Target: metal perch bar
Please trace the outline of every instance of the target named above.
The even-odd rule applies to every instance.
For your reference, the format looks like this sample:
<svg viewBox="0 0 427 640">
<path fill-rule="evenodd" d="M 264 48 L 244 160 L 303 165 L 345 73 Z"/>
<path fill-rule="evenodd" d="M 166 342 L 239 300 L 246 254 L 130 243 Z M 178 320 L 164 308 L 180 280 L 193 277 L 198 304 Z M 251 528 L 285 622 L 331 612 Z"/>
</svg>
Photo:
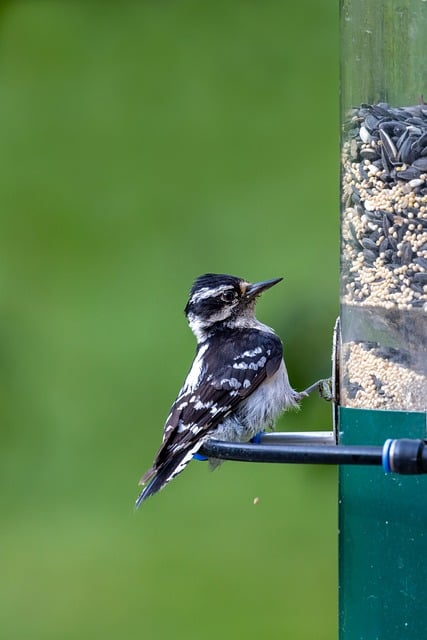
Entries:
<svg viewBox="0 0 427 640">
<path fill-rule="evenodd" d="M 247 443 L 233 443 L 211 440 L 207 441 L 200 450 L 201 454 L 210 458 L 248 462 L 310 464 L 363 465 L 383 466 L 384 471 L 405 474 L 420 474 L 427 473 L 427 448 L 425 440 L 407 439 L 387 440 L 383 446 L 366 446 L 362 445 L 342 446 L 330 443 L 334 433 L 326 432 L 307 432 L 305 440 L 302 433 L 287 433 L 265 434 L 261 435 L 261 444 Z M 318 444 L 322 441 L 328 444 Z"/>
</svg>

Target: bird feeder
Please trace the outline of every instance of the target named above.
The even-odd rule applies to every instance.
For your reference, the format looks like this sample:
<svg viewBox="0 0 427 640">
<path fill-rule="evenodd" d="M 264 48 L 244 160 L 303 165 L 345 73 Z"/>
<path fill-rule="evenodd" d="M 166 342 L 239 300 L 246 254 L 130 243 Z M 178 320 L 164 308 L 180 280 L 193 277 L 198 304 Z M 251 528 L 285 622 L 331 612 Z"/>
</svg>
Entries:
<svg viewBox="0 0 427 640">
<path fill-rule="evenodd" d="M 341 327 L 339 358 L 338 436 L 340 445 L 379 444 L 390 438 L 426 438 L 427 379 L 427 108 L 422 94 L 427 88 L 427 3 L 415 0 L 341 0 Z M 339 478 L 340 639 L 345 640 L 364 638 L 412 639 L 425 637 L 424 609 L 427 596 L 427 571 L 422 560 L 427 550 L 427 484 L 425 479 L 387 474 L 376 468 L 341 466 Z"/>
<path fill-rule="evenodd" d="M 208 441 L 201 450 L 205 455 L 225 459 L 263 462 L 339 464 L 339 640 L 381 639 L 410 640 L 425 638 L 425 603 L 427 599 L 427 569 L 424 562 L 427 550 L 427 477 L 427 421 L 427 107 L 422 92 L 427 90 L 427 0 L 340 0 L 341 68 L 341 272 L 340 317 L 334 333 L 332 392 L 334 400 L 333 431 L 261 434 L 257 443 L 239 444 Z"/>
</svg>

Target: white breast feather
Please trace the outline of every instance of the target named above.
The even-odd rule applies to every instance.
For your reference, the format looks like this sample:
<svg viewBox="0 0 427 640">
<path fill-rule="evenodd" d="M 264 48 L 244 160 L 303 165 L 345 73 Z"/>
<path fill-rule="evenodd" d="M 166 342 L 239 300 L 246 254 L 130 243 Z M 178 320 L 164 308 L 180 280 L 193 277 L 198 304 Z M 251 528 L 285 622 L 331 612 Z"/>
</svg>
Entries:
<svg viewBox="0 0 427 640">
<path fill-rule="evenodd" d="M 271 428 L 275 420 L 285 409 L 298 407 L 297 394 L 291 387 L 285 365 L 283 360 L 277 372 L 270 378 L 264 381 L 247 399 L 242 401 L 236 412 L 217 427 L 212 433 L 211 438 L 227 441 L 247 441 L 266 428 Z"/>
</svg>

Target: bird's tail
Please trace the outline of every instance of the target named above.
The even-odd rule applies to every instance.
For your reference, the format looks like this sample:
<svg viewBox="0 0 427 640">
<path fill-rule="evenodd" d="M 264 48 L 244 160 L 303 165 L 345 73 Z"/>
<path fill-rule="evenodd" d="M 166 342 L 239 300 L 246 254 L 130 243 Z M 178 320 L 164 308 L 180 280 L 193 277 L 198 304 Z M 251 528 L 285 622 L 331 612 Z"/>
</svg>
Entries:
<svg viewBox="0 0 427 640">
<path fill-rule="evenodd" d="M 199 442 L 189 449 L 182 450 L 175 453 L 163 463 L 161 463 L 158 467 L 154 466 L 143 476 L 140 482 L 141 485 L 147 484 L 138 497 L 135 503 L 137 509 L 142 503 L 146 499 L 159 491 L 183 470 L 191 460 L 193 456 L 201 446 L 203 442 Z"/>
</svg>

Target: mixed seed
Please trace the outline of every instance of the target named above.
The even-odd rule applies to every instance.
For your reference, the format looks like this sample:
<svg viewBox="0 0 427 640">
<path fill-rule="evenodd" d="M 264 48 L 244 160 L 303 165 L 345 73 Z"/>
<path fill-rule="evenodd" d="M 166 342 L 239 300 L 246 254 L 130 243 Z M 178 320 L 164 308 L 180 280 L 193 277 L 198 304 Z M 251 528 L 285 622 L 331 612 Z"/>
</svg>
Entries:
<svg viewBox="0 0 427 640">
<path fill-rule="evenodd" d="M 400 308 L 423 307 L 426 303 L 427 295 L 427 105 L 402 108 L 391 108 L 384 104 L 362 106 L 353 112 L 348 138 L 343 147 L 343 198 L 344 209 L 342 229 L 343 244 L 344 302 L 368 305 L 380 305 L 390 309 L 396 305 Z"/>
<path fill-rule="evenodd" d="M 393 348 L 385 348 L 376 343 L 350 341 L 345 344 L 343 350 L 343 359 L 345 363 L 345 372 L 341 387 L 341 403 L 348 407 L 383 410 L 398 410 L 425 411 L 426 407 L 427 381 L 426 376 L 409 367 L 406 358 L 401 355 L 400 351 Z"/>
<path fill-rule="evenodd" d="M 404 364 L 393 362 L 389 353 L 374 354 L 357 341 L 347 345 L 347 368 L 343 379 L 348 381 L 347 406 L 422 410 L 426 408 L 427 382 L 425 365 L 427 356 L 424 352 L 424 370 L 419 372 L 419 350 L 426 349 L 425 315 L 427 311 L 427 104 L 405 107 L 390 107 L 386 102 L 374 105 L 364 104 L 352 111 L 350 121 L 346 129 L 342 152 L 342 190 L 343 204 L 342 227 L 342 304 L 365 309 L 369 314 L 369 323 L 386 325 L 393 334 L 391 341 L 392 348 L 399 348 L 399 337 L 409 335 L 409 340 L 418 352 L 415 379 L 410 376 L 412 364 L 410 360 Z M 405 381 L 401 368 L 408 370 L 408 391 L 394 392 L 393 380 Z M 376 384 L 366 366 L 368 355 L 375 360 Z M 358 367 L 355 359 L 361 361 L 360 375 L 354 374 Z M 409 392 L 409 385 L 415 385 L 414 393 Z M 403 326 L 408 319 L 411 324 L 410 328 Z"/>
</svg>

